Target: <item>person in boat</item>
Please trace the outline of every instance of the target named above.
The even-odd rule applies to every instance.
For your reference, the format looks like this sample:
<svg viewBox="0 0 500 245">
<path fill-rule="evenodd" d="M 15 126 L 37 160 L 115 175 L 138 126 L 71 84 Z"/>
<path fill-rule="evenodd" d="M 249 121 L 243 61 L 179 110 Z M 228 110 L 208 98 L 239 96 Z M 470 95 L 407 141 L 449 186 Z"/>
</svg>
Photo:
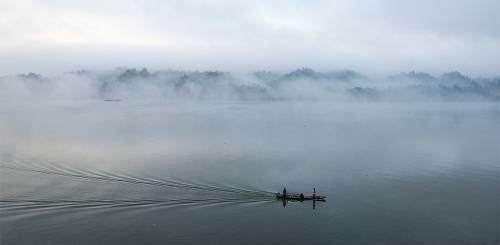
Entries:
<svg viewBox="0 0 500 245">
<path fill-rule="evenodd" d="M 286 198 L 287 196 L 287 192 L 285 187 L 283 190 L 283 197 Z"/>
<path fill-rule="evenodd" d="M 301 200 L 302 199 L 304 199 L 304 194 L 302 192 L 300 195 Z"/>
</svg>

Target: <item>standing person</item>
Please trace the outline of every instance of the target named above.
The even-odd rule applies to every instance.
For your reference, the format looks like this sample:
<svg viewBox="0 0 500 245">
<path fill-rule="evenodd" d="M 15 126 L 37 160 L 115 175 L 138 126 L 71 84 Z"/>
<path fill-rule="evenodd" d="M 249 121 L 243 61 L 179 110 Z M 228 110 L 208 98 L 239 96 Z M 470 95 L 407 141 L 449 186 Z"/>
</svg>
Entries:
<svg viewBox="0 0 500 245">
<path fill-rule="evenodd" d="M 287 192 L 285 187 L 283 190 L 283 197 L 286 198 Z"/>
</svg>

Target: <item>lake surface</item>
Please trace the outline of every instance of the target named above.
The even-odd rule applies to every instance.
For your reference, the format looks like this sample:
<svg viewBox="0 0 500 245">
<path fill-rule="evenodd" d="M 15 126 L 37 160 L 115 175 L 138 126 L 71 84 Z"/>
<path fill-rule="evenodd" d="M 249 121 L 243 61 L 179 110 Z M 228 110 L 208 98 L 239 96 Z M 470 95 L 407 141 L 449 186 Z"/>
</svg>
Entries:
<svg viewBox="0 0 500 245">
<path fill-rule="evenodd" d="M 265 103 L 122 102 L 29 102 L 0 104 L 0 244 L 81 244 L 240 243 L 408 243 L 499 244 L 500 105 L 491 103 L 401 103 L 269 102 Z M 273 193 L 284 188 L 291 192 L 310 194 L 314 187 L 319 194 L 328 196 L 325 202 L 303 202 L 283 203 L 274 199 Z"/>
</svg>

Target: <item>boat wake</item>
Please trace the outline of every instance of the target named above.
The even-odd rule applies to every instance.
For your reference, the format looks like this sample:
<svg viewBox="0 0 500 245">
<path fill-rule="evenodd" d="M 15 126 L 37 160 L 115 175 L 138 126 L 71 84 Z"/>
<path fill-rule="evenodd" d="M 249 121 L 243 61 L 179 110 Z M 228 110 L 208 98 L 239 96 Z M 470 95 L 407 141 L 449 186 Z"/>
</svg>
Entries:
<svg viewBox="0 0 500 245">
<path fill-rule="evenodd" d="M 149 198 L 139 198 L 127 200 L 105 199 L 100 198 L 96 199 L 54 199 L 12 198 L 0 198 L 0 210 L 11 212 L 29 210 L 44 210 L 78 208 L 113 208 L 136 207 L 169 207 L 184 206 L 188 205 L 193 206 L 204 206 L 220 204 L 229 204 L 260 203 L 274 201 L 274 193 L 268 191 L 251 188 L 246 188 L 230 186 L 195 183 L 178 179 L 171 179 L 135 176 L 127 174 L 74 168 L 55 163 L 45 163 L 28 159 L 15 159 L 11 161 L 4 161 L 0 160 L 0 169 L 11 171 L 17 171 L 75 179 L 90 181 L 109 182 L 164 188 L 169 190 L 178 189 L 181 191 L 196 191 L 196 198 L 183 198 L 165 199 L 157 198 L 153 199 Z"/>
<path fill-rule="evenodd" d="M 0 210 L 7 211 L 18 211 L 38 209 L 56 209 L 69 208 L 73 209 L 78 208 L 109 208 L 132 207 L 150 207 L 154 206 L 159 207 L 171 207 L 187 205 L 193 206 L 221 204 L 257 203 L 269 202 L 273 200 L 254 199 L 250 198 L 246 199 L 236 198 L 223 198 L 189 199 L 184 199 L 148 200 L 150 199 L 130 200 L 81 200 L 49 199 L 51 200 L 35 199 L 32 200 L 28 199 L 8 199 L 0 200 Z"/>
</svg>

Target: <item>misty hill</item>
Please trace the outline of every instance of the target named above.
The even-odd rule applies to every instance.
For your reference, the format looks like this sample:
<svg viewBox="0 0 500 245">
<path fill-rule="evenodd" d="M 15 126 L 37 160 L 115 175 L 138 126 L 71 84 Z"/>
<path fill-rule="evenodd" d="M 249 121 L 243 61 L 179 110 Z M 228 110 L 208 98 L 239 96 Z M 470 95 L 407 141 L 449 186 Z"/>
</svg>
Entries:
<svg viewBox="0 0 500 245">
<path fill-rule="evenodd" d="M 454 72 L 450 72 L 442 74 L 439 80 L 440 80 L 441 83 L 453 84 L 454 85 L 468 85 L 475 82 L 470 78 L 461 74 L 461 73 L 457 71 L 452 71 Z"/>
<path fill-rule="evenodd" d="M 32 73 L 34 72 L 30 72 L 27 74 L 21 74 L 17 75 L 17 77 L 23 80 L 37 81 L 39 82 L 44 81 L 44 79 L 40 74 Z"/>
<path fill-rule="evenodd" d="M 429 82 L 433 82 L 437 80 L 436 78 L 428 73 L 422 72 L 418 72 L 413 71 L 406 73 L 402 73 L 395 75 L 389 76 L 389 79 L 395 81 L 399 81 L 403 80 L 414 81 Z"/>
<path fill-rule="evenodd" d="M 345 81 L 362 80 L 367 78 L 363 75 L 351 70 L 344 70 L 325 72 L 319 72 L 314 70 L 310 68 L 302 68 L 293 71 L 284 75 L 276 80 L 282 81 L 301 80 L 330 80 Z"/>
<path fill-rule="evenodd" d="M 48 98 L 136 98 L 140 99 L 159 98 L 174 99 L 179 98 L 192 99 L 243 100 L 274 100 L 319 99 L 340 100 L 345 99 L 360 100 L 406 100 L 487 101 L 500 101 L 500 78 L 471 78 L 456 71 L 444 73 L 438 76 L 434 76 L 428 73 L 411 71 L 390 76 L 386 79 L 372 79 L 358 72 L 350 70 L 326 71 L 316 71 L 310 68 L 302 68 L 282 74 L 270 71 L 259 71 L 248 75 L 234 74 L 222 71 L 194 71 L 168 70 L 150 71 L 146 68 L 119 68 L 111 71 L 97 72 L 82 70 L 51 77 L 33 73 L 22 74 L 17 76 L 0 78 L 0 99 L 25 97 Z"/>
</svg>

